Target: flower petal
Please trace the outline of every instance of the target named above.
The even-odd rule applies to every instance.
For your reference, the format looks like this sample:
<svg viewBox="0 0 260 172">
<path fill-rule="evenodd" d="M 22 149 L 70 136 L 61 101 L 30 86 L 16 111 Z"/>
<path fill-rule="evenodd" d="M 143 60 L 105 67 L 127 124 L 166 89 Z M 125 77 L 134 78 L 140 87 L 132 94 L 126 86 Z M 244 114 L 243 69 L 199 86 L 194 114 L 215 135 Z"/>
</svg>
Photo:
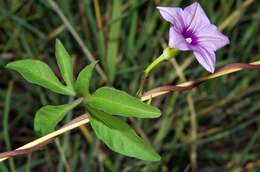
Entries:
<svg viewBox="0 0 260 172">
<path fill-rule="evenodd" d="M 185 18 L 186 22 L 187 30 L 191 30 L 195 32 L 199 31 L 202 28 L 210 24 L 210 21 L 202 8 L 199 3 L 196 2 L 192 4 L 184 9 L 183 16 Z"/>
<path fill-rule="evenodd" d="M 215 68 L 216 58 L 214 51 L 198 46 L 197 46 L 193 48 L 193 52 L 196 58 L 201 65 L 208 71 L 212 73 L 214 73 Z"/>
<path fill-rule="evenodd" d="M 221 33 L 216 26 L 211 24 L 211 25 L 208 26 L 203 28 L 199 33 L 197 33 L 198 40 L 198 44 L 203 47 L 209 48 L 215 51 L 221 48 L 230 43 L 228 37 Z"/>
<path fill-rule="evenodd" d="M 181 31 L 185 26 L 184 24 L 183 15 L 183 10 L 181 8 L 173 7 L 157 7 L 157 10 L 158 8 L 161 15 L 163 18 L 164 19 L 169 22 L 179 30 Z"/>
<path fill-rule="evenodd" d="M 183 35 L 176 31 L 177 30 L 173 27 L 171 27 L 169 33 L 169 47 L 174 48 L 176 48 L 184 51 L 189 50 L 190 50 L 190 49 L 187 44 L 183 36 Z"/>
</svg>

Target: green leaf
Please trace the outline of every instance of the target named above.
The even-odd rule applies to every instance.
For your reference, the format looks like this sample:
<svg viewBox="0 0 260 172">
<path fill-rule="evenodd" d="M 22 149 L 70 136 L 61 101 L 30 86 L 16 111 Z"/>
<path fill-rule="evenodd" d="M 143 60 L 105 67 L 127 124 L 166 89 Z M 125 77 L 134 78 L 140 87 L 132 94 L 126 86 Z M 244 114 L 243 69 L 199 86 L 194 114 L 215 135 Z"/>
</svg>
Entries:
<svg viewBox="0 0 260 172">
<path fill-rule="evenodd" d="M 82 102 L 82 99 L 79 99 L 67 104 L 56 106 L 48 105 L 41 108 L 37 111 L 34 121 L 34 128 L 35 132 L 41 136 L 45 135 L 53 131 L 58 123 L 64 118 L 67 113 L 78 105 Z"/>
<path fill-rule="evenodd" d="M 62 44 L 60 40 L 56 39 L 55 54 L 58 65 L 62 76 L 66 84 L 69 89 L 73 90 L 73 69 L 70 55 L 68 53 Z"/>
<path fill-rule="evenodd" d="M 160 110 L 139 100 L 139 99 L 135 98 L 124 92 L 110 87 L 102 87 L 98 89 L 97 89 L 95 93 L 86 100 L 86 103 L 90 106 L 96 109 L 101 110 L 110 114 L 120 115 L 122 116 L 131 117 L 148 118 L 152 118 L 159 117 L 160 115 Z"/>
<path fill-rule="evenodd" d="M 18 72 L 29 82 L 49 89 L 57 93 L 58 93 L 66 95 L 74 95 L 74 92 L 63 85 L 60 82 L 53 72 L 47 64 L 39 60 L 27 59 L 23 60 L 21 60 L 9 63 L 6 67 L 10 69 L 14 70 Z"/>
<path fill-rule="evenodd" d="M 85 97 L 85 96 L 89 95 L 89 88 L 90 80 L 92 75 L 93 69 L 94 69 L 96 64 L 97 64 L 97 61 L 96 61 L 94 62 L 93 62 L 85 67 L 79 74 L 76 82 L 76 90 L 77 94 L 81 95 Z"/>
<path fill-rule="evenodd" d="M 110 149 L 114 151 L 122 154 L 128 156 L 133 157 L 144 160 L 151 161 L 160 161 L 160 155 L 159 155 L 147 144 L 142 140 L 128 124 L 121 120 L 113 116 L 97 110 L 90 108 L 89 109 L 91 115 L 90 119 L 90 123 L 96 134 L 98 138 L 102 140 Z"/>
</svg>

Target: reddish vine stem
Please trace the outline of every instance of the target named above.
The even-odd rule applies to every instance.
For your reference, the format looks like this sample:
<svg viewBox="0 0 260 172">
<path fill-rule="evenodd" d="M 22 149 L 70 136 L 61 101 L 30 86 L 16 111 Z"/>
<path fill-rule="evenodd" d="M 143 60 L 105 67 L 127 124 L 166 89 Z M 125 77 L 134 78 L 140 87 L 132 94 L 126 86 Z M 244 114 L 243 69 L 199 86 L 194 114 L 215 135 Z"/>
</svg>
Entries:
<svg viewBox="0 0 260 172">
<path fill-rule="evenodd" d="M 53 139 L 59 135 L 64 133 L 68 131 L 76 128 L 89 122 L 89 118 L 88 115 L 84 114 L 76 118 L 70 122 L 59 129 L 47 135 L 37 139 L 15 150 L 0 153 L 0 162 L 5 160 L 11 157 L 27 154 L 31 153 L 40 149 L 50 143 Z"/>
<path fill-rule="evenodd" d="M 242 70 L 251 69 L 260 69 L 260 61 L 257 61 L 249 64 L 243 63 L 236 63 L 227 65 L 223 67 L 219 68 L 213 73 L 203 77 L 196 79 L 198 80 L 189 81 L 176 85 L 168 85 L 157 87 L 146 92 L 141 96 L 141 100 L 144 101 L 149 100 L 149 99 L 163 95 L 173 91 L 186 91 L 196 87 L 202 83 L 208 80 L 215 78 L 232 73 Z"/>
</svg>

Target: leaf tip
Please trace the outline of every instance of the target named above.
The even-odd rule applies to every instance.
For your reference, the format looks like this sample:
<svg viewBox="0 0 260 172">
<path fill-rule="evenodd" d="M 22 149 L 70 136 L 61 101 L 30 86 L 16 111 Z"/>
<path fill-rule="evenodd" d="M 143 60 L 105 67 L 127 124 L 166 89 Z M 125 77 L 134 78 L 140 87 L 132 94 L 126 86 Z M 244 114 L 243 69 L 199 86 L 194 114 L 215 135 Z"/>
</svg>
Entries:
<svg viewBox="0 0 260 172">
<path fill-rule="evenodd" d="M 154 156 L 155 157 L 151 157 L 151 161 L 161 161 L 161 156 L 160 155 L 156 153 Z"/>
<path fill-rule="evenodd" d="M 65 49 L 61 41 L 59 40 L 61 39 L 56 38 L 55 43 L 55 50 L 56 56 L 57 58 L 57 54 L 60 50 L 61 49 Z"/>
<path fill-rule="evenodd" d="M 150 154 L 150 156 L 145 158 L 141 158 L 139 157 L 140 158 L 136 157 L 139 159 L 141 159 L 147 161 L 151 161 L 156 162 L 161 161 L 161 156 L 157 153 L 154 151 Z"/>
<path fill-rule="evenodd" d="M 156 108 L 158 107 L 150 106 L 151 108 L 148 116 L 146 117 L 149 118 L 157 118 L 161 116 L 161 112 L 160 109 Z"/>
<path fill-rule="evenodd" d="M 60 39 L 56 38 L 55 43 L 56 46 L 60 44 L 61 44 L 61 43 Z"/>
<path fill-rule="evenodd" d="M 99 60 L 97 60 L 93 61 L 90 65 L 92 65 L 94 68 L 98 62 L 99 64 Z"/>
<path fill-rule="evenodd" d="M 6 63 L 5 68 L 10 69 L 12 69 L 13 62 L 11 62 L 7 64 Z"/>
<path fill-rule="evenodd" d="M 154 115 L 154 117 L 160 117 L 161 116 L 161 112 L 158 108 L 154 108 L 156 109 Z"/>
</svg>

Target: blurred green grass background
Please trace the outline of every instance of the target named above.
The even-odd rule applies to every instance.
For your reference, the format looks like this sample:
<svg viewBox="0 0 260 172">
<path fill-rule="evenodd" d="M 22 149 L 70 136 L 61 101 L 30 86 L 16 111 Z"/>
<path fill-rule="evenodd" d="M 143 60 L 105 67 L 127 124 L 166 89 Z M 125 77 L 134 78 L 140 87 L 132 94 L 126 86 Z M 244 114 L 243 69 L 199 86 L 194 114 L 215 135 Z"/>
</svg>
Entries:
<svg viewBox="0 0 260 172">
<path fill-rule="evenodd" d="M 8 71 L 3 67 L 10 61 L 28 58 L 40 59 L 48 63 L 59 76 L 54 56 L 54 50 L 55 38 L 59 38 L 71 54 L 75 65 L 75 75 L 89 62 L 88 50 L 94 58 L 100 61 L 100 65 L 108 78 L 107 82 L 96 73 L 92 81 L 92 89 L 108 83 L 133 95 L 138 91 L 141 74 L 147 65 L 160 54 L 167 44 L 169 24 L 161 19 L 155 6 L 177 6 L 184 7 L 193 2 L 178 0 L 78 0 L 73 1 L 67 0 L 0 0 L 0 148 L 0 152 L 10 150 L 29 142 L 36 138 L 33 132 L 33 120 L 36 110 L 47 103 L 56 105 L 72 101 L 72 97 L 59 96 L 44 89 L 29 84 L 16 73 Z M 197 157 L 195 161 L 198 171 L 255 171 L 260 170 L 260 115 L 260 78 L 259 71 L 244 71 L 212 80 L 207 82 L 190 92 L 173 93 L 154 99 L 152 103 L 160 108 L 163 115 L 159 119 L 147 120 L 131 119 L 129 122 L 144 139 L 151 144 L 162 155 L 162 161 L 157 163 L 151 163 L 125 157 L 112 152 L 100 142 L 89 127 L 85 136 L 77 129 L 56 139 L 54 143 L 39 151 L 23 157 L 13 158 L 0 164 L 0 171 L 55 171 L 59 172 L 66 171 L 125 171 L 190 171 L 191 167 L 190 157 L 194 150 L 191 145 L 196 146 Z M 221 27 L 222 31 L 231 39 L 231 44 L 217 52 L 217 66 L 238 62 L 251 62 L 260 59 L 259 49 L 260 45 L 259 29 L 260 7 L 256 0 L 199 0 L 200 3 L 213 23 Z M 151 74 L 145 86 L 145 90 L 158 86 L 168 84 L 175 84 L 184 80 L 191 80 L 205 75 L 206 71 L 201 67 L 190 53 L 184 52 L 170 62 L 166 62 L 158 66 Z M 190 124 L 190 113 L 197 114 L 197 138 L 194 144 L 191 139 L 191 133 L 195 131 Z M 65 122 L 82 113 L 82 109 L 78 109 L 67 116 Z M 176 68 L 182 72 L 177 73 Z M 195 107 L 193 112 L 191 104 Z"/>
</svg>

